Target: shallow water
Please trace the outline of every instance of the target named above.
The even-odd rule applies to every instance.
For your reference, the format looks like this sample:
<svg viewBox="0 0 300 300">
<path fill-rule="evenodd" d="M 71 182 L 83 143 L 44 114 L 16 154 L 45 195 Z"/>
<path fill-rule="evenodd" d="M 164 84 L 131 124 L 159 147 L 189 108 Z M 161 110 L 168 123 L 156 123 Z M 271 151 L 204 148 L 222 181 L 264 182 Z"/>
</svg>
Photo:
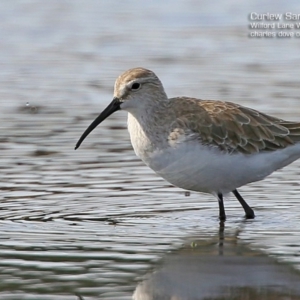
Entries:
<svg viewBox="0 0 300 300">
<path fill-rule="evenodd" d="M 299 40 L 256 40 L 247 38 L 247 13 L 258 8 L 256 3 L 241 5 L 239 1 L 205 6 L 195 1 L 177 1 L 176 5 L 170 5 L 170 1 L 145 3 L 131 1 L 127 4 L 114 1 L 57 1 L 46 2 L 40 1 L 9 1 L 1 3 L 0 15 L 2 19 L 0 49 L 1 68 L 0 73 L 1 136 L 0 177 L 1 192 L 0 227 L 0 299 L 7 299 L 125 299 L 177 299 L 233 299 L 300 299 L 300 292 L 296 283 L 300 278 L 300 209 L 299 162 L 294 163 L 263 181 L 241 188 L 240 192 L 254 209 L 257 216 L 255 220 L 243 221 L 243 209 L 235 199 L 227 199 L 225 204 L 228 216 L 224 230 L 219 227 L 217 202 L 212 196 L 194 193 L 189 196 L 159 178 L 134 155 L 126 128 L 126 115 L 121 112 L 112 116 L 91 134 L 77 151 L 73 150 L 77 140 L 96 115 L 111 101 L 114 78 L 127 68 L 141 65 L 154 70 L 162 80 L 169 96 L 184 95 L 237 102 L 288 119 L 300 119 Z M 283 12 L 287 9 L 273 2 L 259 9 Z M 211 288 L 201 289 L 208 284 L 201 275 L 207 269 L 212 270 Z M 229 271 L 233 270 L 231 282 L 224 281 L 224 272 Z M 300 12 L 297 2 L 291 1 L 289 10 Z M 234 270 L 247 275 L 236 280 Z M 184 268 L 185 262 L 199 267 L 194 269 Z M 253 278 L 264 276 L 259 285 Z M 248 272 L 249 263 L 257 266 Z M 191 278 L 198 278 L 196 285 Z"/>
</svg>

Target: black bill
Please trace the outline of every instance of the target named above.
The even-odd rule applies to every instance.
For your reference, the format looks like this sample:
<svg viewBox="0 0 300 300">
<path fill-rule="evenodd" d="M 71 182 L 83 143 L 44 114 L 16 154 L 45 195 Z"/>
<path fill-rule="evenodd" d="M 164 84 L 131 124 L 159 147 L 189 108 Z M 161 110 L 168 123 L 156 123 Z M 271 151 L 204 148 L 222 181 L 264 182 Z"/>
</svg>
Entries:
<svg viewBox="0 0 300 300">
<path fill-rule="evenodd" d="M 118 110 L 120 110 L 120 105 L 121 103 L 119 99 L 115 97 L 112 101 L 106 108 L 90 125 L 85 131 L 80 138 L 77 143 L 75 147 L 75 150 L 80 146 L 83 141 L 89 134 L 91 132 L 103 121 L 113 113 Z"/>
</svg>

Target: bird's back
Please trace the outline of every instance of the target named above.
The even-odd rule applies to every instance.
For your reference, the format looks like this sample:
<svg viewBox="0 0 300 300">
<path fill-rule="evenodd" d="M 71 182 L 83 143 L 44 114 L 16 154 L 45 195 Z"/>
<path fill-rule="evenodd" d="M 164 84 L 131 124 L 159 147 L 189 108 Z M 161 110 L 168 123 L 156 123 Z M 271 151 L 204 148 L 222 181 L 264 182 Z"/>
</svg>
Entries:
<svg viewBox="0 0 300 300">
<path fill-rule="evenodd" d="M 210 100 L 200 100 L 192 98 L 181 97 L 169 99 L 169 111 L 176 111 L 172 126 L 172 130 L 176 130 L 176 128 L 185 128 L 195 133 L 204 144 L 217 146 L 220 150 L 232 153 L 240 152 L 246 154 L 251 154 L 263 151 L 274 151 L 279 149 L 283 149 L 300 141 L 300 123 L 287 121 L 280 119 L 234 103 Z"/>
</svg>

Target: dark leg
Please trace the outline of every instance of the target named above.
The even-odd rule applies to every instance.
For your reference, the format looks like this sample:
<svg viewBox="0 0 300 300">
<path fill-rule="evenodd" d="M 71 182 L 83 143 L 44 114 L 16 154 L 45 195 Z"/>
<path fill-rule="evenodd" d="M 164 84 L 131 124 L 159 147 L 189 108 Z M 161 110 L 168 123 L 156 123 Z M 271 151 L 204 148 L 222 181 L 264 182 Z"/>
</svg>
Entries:
<svg viewBox="0 0 300 300">
<path fill-rule="evenodd" d="M 218 197 L 219 209 L 219 217 L 220 221 L 225 221 L 226 219 L 225 208 L 224 210 L 223 195 L 220 193 L 218 193 Z"/>
<path fill-rule="evenodd" d="M 244 209 L 245 213 L 245 217 L 248 219 L 254 219 L 255 217 L 254 211 L 251 209 L 239 193 L 236 189 L 232 191 L 235 196 L 240 203 Z"/>
</svg>

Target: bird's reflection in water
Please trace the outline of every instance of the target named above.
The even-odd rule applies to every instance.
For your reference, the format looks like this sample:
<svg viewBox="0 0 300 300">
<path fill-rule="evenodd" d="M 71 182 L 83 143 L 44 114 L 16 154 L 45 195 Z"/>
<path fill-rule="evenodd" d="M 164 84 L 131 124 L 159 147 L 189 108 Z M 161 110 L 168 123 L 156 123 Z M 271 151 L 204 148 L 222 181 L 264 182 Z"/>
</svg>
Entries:
<svg viewBox="0 0 300 300">
<path fill-rule="evenodd" d="M 300 299 L 300 275 L 289 266 L 284 264 L 280 264 L 273 259 L 257 251 L 252 250 L 246 245 L 239 241 L 238 236 L 238 232 L 232 233 L 226 231 L 224 224 L 220 224 L 218 234 L 211 238 L 198 237 L 193 239 L 192 243 L 188 243 L 185 247 L 175 253 L 166 256 L 158 270 L 152 274 L 137 286 L 133 296 L 134 300 L 230 300 L 289 300 Z"/>
</svg>

